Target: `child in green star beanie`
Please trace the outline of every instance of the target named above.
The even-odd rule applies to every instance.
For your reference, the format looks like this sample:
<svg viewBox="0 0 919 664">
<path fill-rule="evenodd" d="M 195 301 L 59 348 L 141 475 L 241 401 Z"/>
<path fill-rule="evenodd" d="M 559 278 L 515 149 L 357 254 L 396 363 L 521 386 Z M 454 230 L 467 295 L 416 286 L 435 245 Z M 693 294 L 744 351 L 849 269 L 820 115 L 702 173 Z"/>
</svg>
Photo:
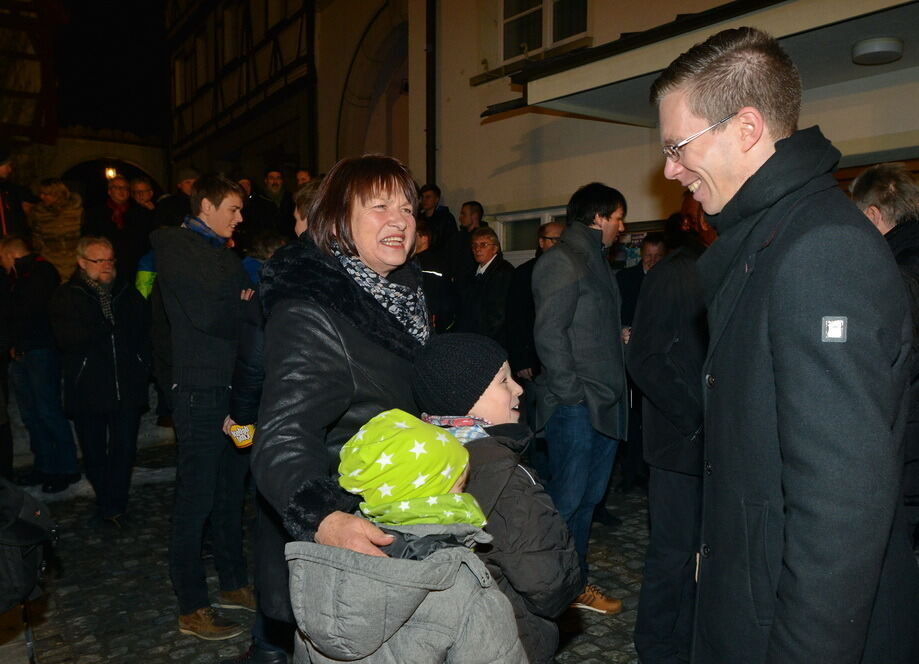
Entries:
<svg viewBox="0 0 919 664">
<path fill-rule="evenodd" d="M 393 543 L 382 548 L 384 556 L 371 556 L 343 548 L 302 541 L 289 543 L 285 549 L 290 571 L 291 602 L 299 629 L 295 645 L 294 664 L 330 664 L 343 661 L 367 664 L 407 662 L 414 664 L 527 664 L 529 660 L 519 638 L 513 608 L 472 547 L 489 543 L 492 537 L 481 529 L 487 519 L 475 498 L 463 491 L 469 472 L 469 452 L 451 433 L 400 410 L 388 410 L 371 419 L 340 450 L 339 485 L 362 498 L 359 511 L 394 537 Z"/>
<path fill-rule="evenodd" d="M 382 413 L 369 421 L 340 450 L 339 483 L 346 491 L 363 496 L 360 509 L 364 516 L 380 525 L 450 524 L 465 523 L 481 527 L 485 525 L 485 516 L 473 496 L 462 492 L 468 477 L 469 453 L 455 437 L 441 428 L 422 421 L 396 408 Z"/>
</svg>

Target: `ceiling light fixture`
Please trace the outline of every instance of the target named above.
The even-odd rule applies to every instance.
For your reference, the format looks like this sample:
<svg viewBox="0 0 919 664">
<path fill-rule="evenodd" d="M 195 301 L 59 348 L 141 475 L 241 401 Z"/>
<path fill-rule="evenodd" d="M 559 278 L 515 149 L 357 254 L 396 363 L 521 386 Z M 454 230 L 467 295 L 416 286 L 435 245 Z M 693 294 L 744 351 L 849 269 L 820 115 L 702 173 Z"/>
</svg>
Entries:
<svg viewBox="0 0 919 664">
<path fill-rule="evenodd" d="M 879 65 L 891 63 L 900 59 L 903 54 L 903 41 L 896 37 L 875 37 L 861 40 L 855 43 L 852 48 L 852 59 L 855 64 L 864 65 Z"/>
</svg>

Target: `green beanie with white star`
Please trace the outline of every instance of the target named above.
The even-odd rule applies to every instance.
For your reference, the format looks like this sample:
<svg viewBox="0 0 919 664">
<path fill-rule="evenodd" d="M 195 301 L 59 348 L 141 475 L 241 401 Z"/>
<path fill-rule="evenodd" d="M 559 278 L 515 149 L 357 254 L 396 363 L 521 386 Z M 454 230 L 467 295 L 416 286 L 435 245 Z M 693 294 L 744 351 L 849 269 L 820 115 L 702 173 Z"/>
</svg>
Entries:
<svg viewBox="0 0 919 664">
<path fill-rule="evenodd" d="M 399 409 L 392 409 L 371 419 L 340 450 L 339 483 L 345 490 L 364 497 L 360 507 L 362 513 L 375 523 L 397 525 L 466 523 L 481 527 L 485 525 L 486 518 L 474 497 L 466 493 L 449 493 L 468 466 L 469 453 L 453 435 L 441 428 L 423 421 Z"/>
</svg>

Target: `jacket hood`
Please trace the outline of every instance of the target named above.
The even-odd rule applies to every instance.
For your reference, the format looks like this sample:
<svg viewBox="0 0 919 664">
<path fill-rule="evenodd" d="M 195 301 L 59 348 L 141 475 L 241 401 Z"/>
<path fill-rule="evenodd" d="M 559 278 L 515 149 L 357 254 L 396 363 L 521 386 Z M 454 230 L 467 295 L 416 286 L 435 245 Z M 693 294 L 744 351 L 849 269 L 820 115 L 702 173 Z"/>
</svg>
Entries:
<svg viewBox="0 0 919 664">
<path fill-rule="evenodd" d="M 441 548 L 422 561 L 370 556 L 341 548 L 300 541 L 287 544 L 285 550 L 290 572 L 291 599 L 298 626 L 323 655 L 335 660 L 350 661 L 366 657 L 376 651 L 408 621 L 429 593 L 445 590 L 453 586 L 462 569 L 467 568 L 484 588 L 494 583 L 487 569 L 472 550 L 462 547 Z M 457 534 L 478 540 L 483 531 L 465 523 L 448 526 L 439 525 L 386 528 L 418 534 Z"/>
<path fill-rule="evenodd" d="M 395 316 L 386 311 L 347 274 L 337 259 L 324 253 L 307 237 L 301 236 L 297 241 L 279 248 L 263 266 L 259 293 L 267 318 L 278 302 L 287 299 L 302 300 L 315 303 L 349 322 L 376 343 L 409 360 L 421 345 L 402 326 Z M 389 281 L 416 287 L 421 278 L 420 269 L 413 260 L 389 274 Z"/>
</svg>

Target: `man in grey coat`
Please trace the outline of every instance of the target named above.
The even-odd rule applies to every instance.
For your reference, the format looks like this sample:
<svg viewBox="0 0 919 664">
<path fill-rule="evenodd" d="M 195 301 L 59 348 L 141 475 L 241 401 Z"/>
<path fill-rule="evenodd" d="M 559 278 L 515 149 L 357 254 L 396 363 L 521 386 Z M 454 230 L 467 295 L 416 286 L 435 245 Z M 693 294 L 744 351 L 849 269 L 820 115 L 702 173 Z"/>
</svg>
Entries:
<svg viewBox="0 0 919 664">
<path fill-rule="evenodd" d="M 652 85 L 652 101 L 658 105 L 665 177 L 681 182 L 701 205 L 719 237 L 697 262 L 707 305 L 710 340 L 702 371 L 704 415 L 703 499 L 693 651 L 693 664 L 811 664 L 915 664 L 919 659 L 919 576 L 906 531 L 901 498 L 903 443 L 912 322 L 902 281 L 885 242 L 841 190 L 832 174 L 841 155 L 816 127 L 797 129 L 802 87 L 796 67 L 775 39 L 752 27 L 721 31 L 677 58 Z"/>
<path fill-rule="evenodd" d="M 556 249 L 544 255 L 534 268 L 532 286 L 536 310 L 534 341 L 544 369 L 538 380 L 540 419 L 545 422 L 549 461 L 553 471 L 547 490 L 570 528 L 579 557 L 585 589 L 572 606 L 608 614 L 621 612 L 621 601 L 606 596 L 587 581 L 586 555 L 594 508 L 604 497 L 620 440 L 625 439 L 627 430 L 626 383 L 620 319 L 620 298 L 617 284 L 605 254 L 623 229 L 627 203 L 620 192 L 598 182 L 582 186 L 571 198 L 567 207 L 567 226 Z"/>
</svg>

